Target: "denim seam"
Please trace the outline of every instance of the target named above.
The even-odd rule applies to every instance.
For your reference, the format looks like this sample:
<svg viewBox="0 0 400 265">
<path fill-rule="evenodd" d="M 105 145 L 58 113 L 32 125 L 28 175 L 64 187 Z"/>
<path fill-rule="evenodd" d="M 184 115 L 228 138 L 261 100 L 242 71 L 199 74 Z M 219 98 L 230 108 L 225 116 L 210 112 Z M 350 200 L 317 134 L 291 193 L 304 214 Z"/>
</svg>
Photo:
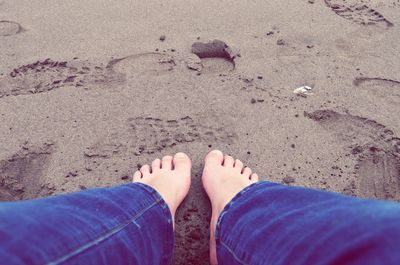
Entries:
<svg viewBox="0 0 400 265">
<path fill-rule="evenodd" d="M 48 263 L 46 264 L 51 265 L 60 264 L 64 262 L 70 258 L 81 253 L 82 252 L 87 250 L 93 246 L 107 239 L 126 228 L 129 224 L 134 224 L 135 220 L 142 216 L 146 211 L 150 209 L 154 206 L 161 202 L 161 198 L 140 212 L 136 215 L 132 217 L 128 220 L 122 224 L 110 230 L 110 231 L 103 235 L 87 243 L 65 255 L 55 260 Z"/>
<path fill-rule="evenodd" d="M 247 265 L 249 264 L 243 261 L 238 257 L 236 255 L 233 250 L 230 249 L 228 245 L 227 245 L 222 241 L 220 241 L 220 244 L 227 249 L 234 258 L 237 261 L 241 264 L 243 265 Z"/>
<path fill-rule="evenodd" d="M 241 191 L 233 197 L 233 198 L 223 209 L 219 217 L 216 225 L 215 234 L 215 238 L 217 245 L 220 244 L 226 248 L 237 261 L 244 265 L 248 265 L 247 264 L 236 256 L 233 250 L 230 249 L 227 244 L 226 244 L 219 238 L 220 234 L 220 227 L 222 222 L 225 215 L 235 202 L 239 200 L 246 192 L 255 187 L 263 183 L 269 183 L 267 182 L 261 181 L 252 184 L 248 186 Z"/>
<path fill-rule="evenodd" d="M 151 195 L 156 201 L 151 204 L 138 213 L 134 216 L 132 216 L 126 221 L 116 227 L 111 229 L 103 235 L 91 241 L 72 251 L 53 261 L 52 261 L 45 264 L 52 265 L 60 264 L 77 255 L 89 249 L 93 246 L 100 243 L 126 228 L 130 224 L 139 225 L 135 221 L 143 215 L 147 211 L 153 207 L 161 203 L 165 206 L 166 204 L 162 197 L 156 190 L 149 186 L 139 183 L 134 183 L 140 185 L 135 185 L 140 187 Z M 171 215 L 169 208 L 165 211 L 165 207 L 161 206 L 162 210 L 166 215 L 168 221 L 170 219 Z M 163 256 L 163 260 L 167 260 L 169 255 L 166 252 Z M 171 240 L 170 236 L 168 236 L 167 240 L 168 244 Z"/>
<path fill-rule="evenodd" d="M 162 209 L 164 213 L 166 216 L 167 221 L 169 225 L 173 226 L 172 221 L 172 215 L 171 211 L 169 207 L 164 200 L 159 192 L 152 187 L 146 184 L 142 183 L 135 183 L 144 189 L 157 199 L 161 200 L 162 204 Z M 171 229 L 172 233 L 167 232 L 166 234 L 167 234 L 163 250 L 163 254 L 161 260 L 161 264 L 168 264 L 170 261 L 172 257 L 171 256 L 172 251 L 173 253 L 174 241 L 174 231 L 175 230 Z"/>
<path fill-rule="evenodd" d="M 246 192 L 252 188 L 258 185 L 267 182 L 263 182 L 261 181 L 252 184 L 245 188 L 233 197 L 233 199 L 225 206 L 221 212 L 216 224 L 215 237 L 217 241 L 219 238 L 219 234 L 220 226 L 222 222 L 223 218 L 228 211 L 236 201 Z"/>
</svg>

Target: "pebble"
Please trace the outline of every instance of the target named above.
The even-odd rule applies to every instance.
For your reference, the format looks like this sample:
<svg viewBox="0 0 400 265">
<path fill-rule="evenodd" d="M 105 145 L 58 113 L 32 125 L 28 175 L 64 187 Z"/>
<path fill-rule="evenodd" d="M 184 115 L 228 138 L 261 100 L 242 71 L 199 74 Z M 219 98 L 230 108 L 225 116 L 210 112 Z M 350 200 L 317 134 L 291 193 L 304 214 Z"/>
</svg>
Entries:
<svg viewBox="0 0 400 265">
<path fill-rule="evenodd" d="M 283 39 L 279 39 L 278 41 L 277 39 L 277 45 L 281 45 L 279 46 L 284 45 L 285 45 L 285 41 Z"/>
<path fill-rule="evenodd" d="M 283 178 L 282 181 L 287 184 L 294 183 L 295 181 L 295 179 L 293 177 L 287 176 Z"/>
</svg>

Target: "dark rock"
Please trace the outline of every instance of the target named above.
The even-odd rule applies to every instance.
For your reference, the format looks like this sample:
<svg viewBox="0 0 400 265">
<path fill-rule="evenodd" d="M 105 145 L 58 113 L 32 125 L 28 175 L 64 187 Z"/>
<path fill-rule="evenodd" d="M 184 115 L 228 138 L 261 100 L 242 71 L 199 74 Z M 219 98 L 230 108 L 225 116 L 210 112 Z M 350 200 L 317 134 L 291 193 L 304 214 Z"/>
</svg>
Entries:
<svg viewBox="0 0 400 265">
<path fill-rule="evenodd" d="M 280 45 L 281 46 L 286 44 L 284 40 L 283 39 L 279 39 L 278 41 L 277 39 L 277 45 Z"/>
<path fill-rule="evenodd" d="M 206 43 L 200 42 L 196 42 L 192 44 L 192 53 L 196 54 L 199 58 L 223 58 L 229 60 L 233 60 L 232 52 L 230 50 L 228 46 L 225 42 L 218 40 L 213 40 L 213 41 Z"/>
<path fill-rule="evenodd" d="M 357 146 L 355 147 L 351 150 L 351 153 L 354 155 L 360 154 L 363 150 L 364 149 L 360 146 Z"/>
<path fill-rule="evenodd" d="M 283 178 L 282 181 L 287 184 L 294 183 L 295 181 L 295 179 L 293 177 L 287 176 Z"/>
</svg>

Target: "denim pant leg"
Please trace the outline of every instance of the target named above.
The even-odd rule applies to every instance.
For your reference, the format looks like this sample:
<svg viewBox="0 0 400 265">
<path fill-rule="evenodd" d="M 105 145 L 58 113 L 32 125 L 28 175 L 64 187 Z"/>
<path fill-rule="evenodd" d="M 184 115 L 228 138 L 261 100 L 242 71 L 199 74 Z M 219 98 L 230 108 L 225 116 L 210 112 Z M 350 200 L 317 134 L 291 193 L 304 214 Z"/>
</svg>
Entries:
<svg viewBox="0 0 400 265">
<path fill-rule="evenodd" d="M 169 208 L 159 194 L 149 186 L 137 182 L 116 187 L 92 189 L 70 194 L 27 201 L 0 203 L 0 263 L 9 265 L 18 264 L 139 264 L 170 264 L 173 248 L 173 229 L 172 218 Z"/>
<path fill-rule="evenodd" d="M 375 264 L 396 265 L 400 264 L 400 203 L 394 203 L 354 198 L 334 193 L 297 187 L 293 187 L 267 182 L 259 182 L 248 187 L 237 195 L 233 199 L 224 209 L 219 217 L 216 230 L 217 250 L 219 265 L 250 264 L 254 265 L 265 264 L 299 264 L 303 265 L 322 264 L 355 264 L 364 265 Z"/>
</svg>

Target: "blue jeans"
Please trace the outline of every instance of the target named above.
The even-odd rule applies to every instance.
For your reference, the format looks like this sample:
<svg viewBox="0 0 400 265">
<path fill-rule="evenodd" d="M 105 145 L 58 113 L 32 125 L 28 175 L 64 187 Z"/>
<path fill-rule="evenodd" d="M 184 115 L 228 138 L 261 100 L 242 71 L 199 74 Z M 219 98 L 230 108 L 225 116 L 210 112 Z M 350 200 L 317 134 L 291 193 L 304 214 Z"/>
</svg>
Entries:
<svg viewBox="0 0 400 265">
<path fill-rule="evenodd" d="M 258 182 L 244 189 L 224 208 L 218 220 L 216 231 L 217 248 L 219 264 L 253 264 L 363 264 L 400 264 L 400 204 L 352 198 L 334 193 L 277 184 L 269 182 Z M 0 264 L 170 264 L 174 241 L 173 234 L 172 217 L 167 205 L 158 193 L 152 187 L 134 183 L 110 188 L 92 189 L 70 194 L 28 201 L 5 203 L 0 204 Z"/>
</svg>

